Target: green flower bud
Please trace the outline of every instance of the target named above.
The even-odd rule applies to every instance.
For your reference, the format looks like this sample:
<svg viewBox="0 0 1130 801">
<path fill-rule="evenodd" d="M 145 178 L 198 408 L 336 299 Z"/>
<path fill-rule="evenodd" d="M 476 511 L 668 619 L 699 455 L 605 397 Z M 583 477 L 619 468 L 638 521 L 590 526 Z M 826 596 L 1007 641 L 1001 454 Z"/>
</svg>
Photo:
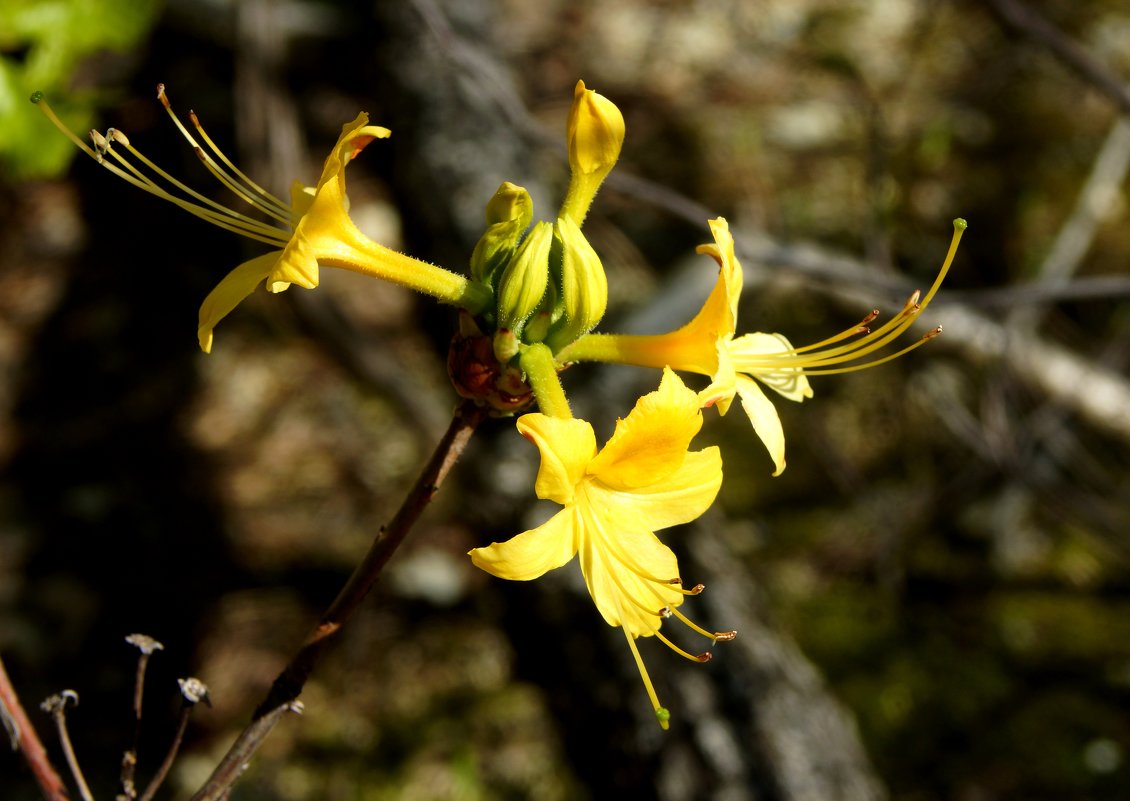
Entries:
<svg viewBox="0 0 1130 801">
<path fill-rule="evenodd" d="M 549 333 L 546 342 L 555 353 L 573 342 L 596 326 L 606 310 L 608 293 L 607 280 L 603 266 L 598 256 L 575 222 L 568 218 L 559 218 L 554 229 L 562 251 L 560 283 L 562 314 Z"/>
<path fill-rule="evenodd" d="M 537 311 L 548 285 L 550 248 L 553 242 L 553 226 L 546 222 L 538 222 L 521 243 L 505 268 L 499 281 L 498 292 L 498 326 L 519 333 L 522 325 L 529 316 Z"/>
<path fill-rule="evenodd" d="M 486 219 L 488 226 L 475 248 L 471 257 L 470 268 L 472 279 L 492 287 L 500 269 L 509 262 L 524 232 L 531 222 L 533 213 L 532 200 L 525 188 L 504 181 L 486 206 Z"/>
</svg>

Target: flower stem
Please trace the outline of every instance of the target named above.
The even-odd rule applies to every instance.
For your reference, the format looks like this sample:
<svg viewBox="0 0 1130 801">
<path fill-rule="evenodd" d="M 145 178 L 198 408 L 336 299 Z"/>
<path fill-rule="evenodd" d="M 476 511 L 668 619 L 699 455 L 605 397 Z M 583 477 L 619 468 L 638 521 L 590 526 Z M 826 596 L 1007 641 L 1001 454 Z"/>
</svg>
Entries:
<svg viewBox="0 0 1130 801">
<path fill-rule="evenodd" d="M 281 717 L 292 709 L 305 684 L 325 650 L 373 587 L 381 571 L 439 489 L 445 478 L 465 448 L 472 434 L 488 412 L 471 401 L 465 401 L 457 408 L 450 426 L 393 518 L 376 536 L 367 553 L 301 646 L 274 682 L 265 699 L 254 712 L 252 721 L 237 738 L 203 787 L 192 797 L 191 801 L 214 801 L 225 798 L 250 759 Z"/>
<path fill-rule="evenodd" d="M 566 419 L 572 418 L 572 413 L 557 372 L 557 366 L 552 352 L 549 347 L 541 343 L 535 343 L 524 348 L 519 358 L 519 363 L 526 376 L 527 382 L 533 391 L 540 411 L 548 416 Z"/>
</svg>

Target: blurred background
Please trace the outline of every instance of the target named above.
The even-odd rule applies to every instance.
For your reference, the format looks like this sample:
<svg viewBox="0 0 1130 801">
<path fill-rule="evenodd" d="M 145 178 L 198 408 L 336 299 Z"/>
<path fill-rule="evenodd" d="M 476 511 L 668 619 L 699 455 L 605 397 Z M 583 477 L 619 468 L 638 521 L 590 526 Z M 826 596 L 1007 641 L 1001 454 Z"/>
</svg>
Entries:
<svg viewBox="0 0 1130 801">
<path fill-rule="evenodd" d="M 1121 2 L 733 0 L 520 3 L 515 0 L 183 0 L 7 0 L 0 18 L 0 653 L 31 717 L 62 767 L 40 699 L 69 687 L 82 698 L 69 717 L 76 750 L 98 798 L 114 797 L 121 754 L 130 744 L 135 651 L 123 639 L 140 630 L 165 643 L 150 667 L 138 776 L 151 776 L 173 734 L 179 676 L 204 679 L 215 704 L 194 714 L 185 750 L 160 797 L 185 798 L 199 786 L 406 490 L 445 427 L 455 400 L 443 367 L 454 314 L 399 289 L 330 269 L 317 290 L 254 296 L 219 327 L 212 356 L 196 349 L 196 308 L 228 269 L 261 250 L 131 188 L 74 151 L 25 98 L 40 88 L 74 129 L 120 127 L 148 157 L 203 191 L 223 197 L 154 99 L 159 80 L 182 115 L 191 108 L 244 171 L 281 196 L 295 177 L 313 183 L 342 125 L 363 109 L 394 135 L 369 147 L 348 174 L 353 217 L 374 239 L 461 271 L 483 226 L 483 205 L 503 179 L 529 187 L 540 218 L 554 215 L 567 179 L 563 126 L 577 78 L 619 104 L 629 129 L 621 161 L 584 227 L 609 272 L 611 303 L 602 331 L 666 331 L 692 317 L 716 276 L 711 260 L 693 254 L 714 214 L 730 219 L 747 273 L 741 330 L 779 331 L 801 345 L 850 327 L 875 306 L 888 315 L 936 276 L 957 215 L 970 224 L 952 272 L 922 322 L 947 331 L 914 354 L 869 371 L 813 379 L 816 397 L 800 406 L 780 400 L 790 464 L 778 479 L 740 411 L 709 420 L 698 442 L 722 444 L 727 473 L 719 503 L 702 521 L 661 535 L 680 555 L 684 579 L 708 585 L 686 608 L 708 627 L 740 630 L 706 666 L 688 664 L 652 641 L 640 645 L 674 723 L 660 733 L 621 634 L 599 620 L 574 565 L 526 585 L 501 581 L 473 569 L 464 552 L 529 527 L 545 510 L 532 502 L 536 453 L 505 418 L 484 423 L 449 482 L 303 693 L 306 715 L 283 720 L 234 791 L 232 799 L 686 799 L 967 801 L 1130 798 L 1130 304 L 1130 211 L 1127 206 L 1130 10 Z M 575 409 L 606 436 L 658 373 L 582 366 L 564 375 Z M 0 796 L 39 797 L 17 753 L 0 754 Z"/>
</svg>

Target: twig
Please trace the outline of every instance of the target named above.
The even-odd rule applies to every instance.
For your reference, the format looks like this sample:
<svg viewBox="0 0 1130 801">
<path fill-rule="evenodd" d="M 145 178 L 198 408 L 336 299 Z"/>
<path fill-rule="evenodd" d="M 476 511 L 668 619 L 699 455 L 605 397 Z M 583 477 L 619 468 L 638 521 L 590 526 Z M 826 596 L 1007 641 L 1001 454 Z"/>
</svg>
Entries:
<svg viewBox="0 0 1130 801">
<path fill-rule="evenodd" d="M 3 717 L 13 742 L 13 748 L 21 751 L 24 759 L 35 778 L 44 796 L 49 801 L 69 801 L 69 796 L 63 781 L 51 763 L 44 747 L 22 706 L 6 672 L 2 658 L 0 658 L 0 713 Z"/>
<path fill-rule="evenodd" d="M 197 703 L 202 701 L 210 706 L 208 688 L 198 679 L 192 677 L 178 680 L 182 695 L 182 703 L 177 728 L 172 742 L 163 762 L 141 796 L 140 801 L 151 801 L 167 775 L 178 754 L 191 713 Z"/>
<path fill-rule="evenodd" d="M 1081 47 L 1046 20 L 1017 0 L 990 0 L 987 4 L 999 20 L 1015 30 L 1029 37 L 1049 50 L 1063 63 L 1092 85 L 1115 101 L 1123 113 L 1130 113 L 1130 90 L 1119 78 L 1100 62 L 1093 58 Z"/>
<path fill-rule="evenodd" d="M 67 689 L 58 694 L 53 695 L 42 702 L 41 707 L 44 711 L 52 715 L 56 723 L 61 746 L 69 767 L 78 787 L 80 796 L 86 801 L 93 801 L 93 797 L 86 782 L 69 737 L 66 723 L 65 710 L 68 701 L 72 702 L 77 706 L 79 701 L 77 693 L 73 690 Z"/>
<path fill-rule="evenodd" d="M 1080 190 L 1073 210 L 1061 227 L 1051 248 L 1038 269 L 1036 285 L 1049 288 L 1060 288 L 1069 284 L 1092 243 L 1100 223 L 1118 197 L 1118 190 L 1130 168 L 1130 114 L 1116 118 L 1096 158 L 1086 181 Z M 1038 305 L 1013 310 L 1007 322 L 1018 331 L 1029 331 L 1034 328 L 1043 310 Z"/>
<path fill-rule="evenodd" d="M 448 473 L 461 454 L 475 429 L 487 413 L 470 401 L 464 401 L 457 409 L 448 429 L 394 517 L 377 535 L 368 552 L 349 578 L 337 597 L 324 613 L 317 625 L 274 682 L 265 699 L 255 711 L 252 722 L 238 737 L 204 786 L 192 797 L 191 801 L 218 801 L 228 792 L 251 758 L 284 713 L 295 709 L 296 700 L 324 651 L 370 591 L 383 568 L 437 492 Z"/>
<path fill-rule="evenodd" d="M 145 677 L 150 656 L 157 650 L 163 650 L 163 644 L 148 635 L 135 633 L 127 636 L 125 641 L 140 650 L 136 669 L 133 708 L 135 719 L 135 725 L 131 748 L 123 755 L 121 776 L 120 780 L 124 797 L 133 800 L 137 795 L 134 779 L 137 762 L 137 752 L 140 734 Z"/>
</svg>

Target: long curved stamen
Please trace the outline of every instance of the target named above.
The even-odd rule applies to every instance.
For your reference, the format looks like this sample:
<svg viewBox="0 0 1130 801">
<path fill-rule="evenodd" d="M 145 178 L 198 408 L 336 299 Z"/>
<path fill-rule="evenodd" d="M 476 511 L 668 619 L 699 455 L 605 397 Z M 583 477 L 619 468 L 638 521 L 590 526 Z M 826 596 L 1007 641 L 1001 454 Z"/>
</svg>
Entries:
<svg viewBox="0 0 1130 801">
<path fill-rule="evenodd" d="M 963 219 L 954 220 L 954 231 L 946 257 L 932 285 L 923 299 L 918 291 L 912 294 L 900 312 L 875 331 L 866 330 L 866 326 L 878 315 L 872 311 L 856 329 L 849 329 L 821 342 L 761 358 L 751 357 L 738 359 L 741 371 L 752 373 L 802 368 L 806 374 L 821 375 L 848 372 L 872 367 L 894 359 L 918 347 L 941 333 L 940 327 L 928 333 L 917 342 L 892 354 L 860 364 L 830 369 L 818 369 L 857 360 L 889 343 L 910 328 L 935 296 L 951 267 L 963 233 L 967 225 Z M 866 333 L 862 338 L 851 343 L 821 351 L 824 346 L 850 337 L 854 333 Z"/>
<path fill-rule="evenodd" d="M 195 112 L 190 110 L 189 117 L 198 133 L 209 148 L 233 173 L 258 195 L 262 198 L 263 202 L 276 208 L 280 213 L 287 214 L 290 210 L 288 205 L 279 198 L 265 189 L 239 169 L 223 152 L 214 142 L 204 129 Z"/>
<path fill-rule="evenodd" d="M 247 216 L 206 197 L 169 174 L 132 146 L 125 134 L 116 129 L 110 129 L 108 133 L 111 139 L 124 147 L 139 161 L 173 186 L 200 202 L 195 204 L 172 195 L 130 163 L 107 143 L 104 148 L 98 141 L 106 141 L 100 134 L 95 139 L 98 151 L 113 158 L 141 182 L 131 182 L 156 196 L 174 203 L 183 209 L 222 228 L 255 240 L 280 247 L 285 245 L 289 237 L 289 232 Z M 92 130 L 92 136 L 98 133 Z"/>
<path fill-rule="evenodd" d="M 661 705 L 643 660 L 636 645 L 634 636 L 625 628 L 620 626 L 625 636 L 649 698 L 652 704 L 657 719 L 662 729 L 667 730 L 669 726 L 670 712 Z M 618 615 L 622 621 L 624 617 L 617 597 L 613 595 L 613 601 L 616 605 Z"/>
<path fill-rule="evenodd" d="M 209 170 L 228 188 L 265 213 L 289 225 L 290 220 L 289 205 L 265 190 L 238 170 L 203 131 L 194 113 L 190 111 L 190 118 L 207 145 L 227 166 L 233 170 L 252 191 L 248 192 L 226 173 L 197 142 L 172 108 L 163 84 L 158 84 L 158 98 L 169 116 L 184 137 L 194 149 L 197 155 Z"/>
<path fill-rule="evenodd" d="M 672 607 L 669 612 L 691 629 L 714 642 L 722 642 L 734 640 L 737 635 L 737 631 L 717 632 L 710 632 L 697 624 L 682 613 L 676 608 Z"/>
<path fill-rule="evenodd" d="M 712 654 L 708 651 L 695 655 L 684 650 L 673 643 L 657 630 L 654 635 L 669 648 L 676 653 L 690 661 L 701 663 L 709 662 L 712 658 Z"/>
</svg>

